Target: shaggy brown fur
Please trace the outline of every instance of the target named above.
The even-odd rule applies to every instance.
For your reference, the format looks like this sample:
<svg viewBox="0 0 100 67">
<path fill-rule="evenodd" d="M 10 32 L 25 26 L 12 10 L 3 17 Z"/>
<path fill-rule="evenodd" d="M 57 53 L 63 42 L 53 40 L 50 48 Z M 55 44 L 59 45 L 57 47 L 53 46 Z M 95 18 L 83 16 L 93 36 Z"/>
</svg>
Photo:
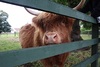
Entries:
<svg viewBox="0 0 100 67">
<path fill-rule="evenodd" d="M 50 43 L 46 44 L 45 45 L 44 36 L 47 32 L 56 32 L 59 36 L 61 38 L 61 42 L 60 43 L 70 42 L 71 41 L 70 36 L 73 24 L 74 19 L 63 16 L 58 15 L 49 13 L 44 13 L 40 15 L 34 18 L 33 18 L 32 22 L 33 20 L 32 24 L 28 24 L 22 27 L 20 31 L 19 36 L 22 47 L 22 48 L 37 47 L 37 46 L 50 45 L 48 44 Z M 66 59 L 69 54 L 70 53 L 66 53 L 52 57 L 41 60 L 41 61 L 44 65 L 46 67 L 52 67 L 56 65 L 60 67 L 63 67 L 64 65 L 64 63 Z"/>
</svg>

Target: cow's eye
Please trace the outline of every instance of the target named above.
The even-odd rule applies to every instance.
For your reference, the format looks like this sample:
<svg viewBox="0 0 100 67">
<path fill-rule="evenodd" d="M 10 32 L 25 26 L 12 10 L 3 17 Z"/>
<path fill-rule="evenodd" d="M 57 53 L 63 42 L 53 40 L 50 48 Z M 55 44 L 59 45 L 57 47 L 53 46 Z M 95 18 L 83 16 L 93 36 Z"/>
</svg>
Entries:
<svg viewBox="0 0 100 67">
<path fill-rule="evenodd" d="M 46 25 L 43 23 L 41 23 L 41 29 L 45 30 L 46 29 Z"/>
<path fill-rule="evenodd" d="M 61 25 L 65 26 L 64 22 L 63 24 L 62 22 Z"/>
<path fill-rule="evenodd" d="M 43 22 L 42 24 L 42 28 L 45 28 L 45 24 Z"/>
</svg>

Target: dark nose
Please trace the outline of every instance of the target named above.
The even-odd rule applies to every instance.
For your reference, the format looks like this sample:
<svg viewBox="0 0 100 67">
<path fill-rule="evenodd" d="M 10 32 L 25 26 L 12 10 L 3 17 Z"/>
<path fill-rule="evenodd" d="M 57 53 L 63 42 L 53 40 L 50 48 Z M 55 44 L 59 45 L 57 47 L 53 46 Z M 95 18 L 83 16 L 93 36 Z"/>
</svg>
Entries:
<svg viewBox="0 0 100 67">
<path fill-rule="evenodd" d="M 57 33 L 55 32 L 49 32 L 45 34 L 45 42 L 48 43 L 56 43 L 58 38 Z"/>
</svg>

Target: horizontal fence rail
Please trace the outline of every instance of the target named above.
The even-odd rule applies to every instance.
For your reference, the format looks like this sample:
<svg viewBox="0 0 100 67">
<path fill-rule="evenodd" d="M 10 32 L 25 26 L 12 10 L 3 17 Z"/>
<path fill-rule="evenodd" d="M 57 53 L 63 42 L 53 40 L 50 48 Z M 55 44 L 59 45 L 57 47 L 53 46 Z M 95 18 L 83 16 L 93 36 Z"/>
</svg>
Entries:
<svg viewBox="0 0 100 67">
<path fill-rule="evenodd" d="M 3 60 L 1 61 L 0 62 L 0 67 L 4 67 L 8 66 L 11 67 L 22 64 L 32 61 L 35 61 L 45 58 L 56 55 L 71 51 L 85 47 L 93 45 L 99 43 L 100 38 L 99 40 L 98 38 L 96 39 L 88 40 L 80 41 L 69 43 L 65 43 L 56 45 L 44 46 L 32 48 L 30 48 L 19 50 L 14 51 L 0 52 L 0 60 Z M 20 59 L 22 60 L 19 60 Z"/>
<path fill-rule="evenodd" d="M 13 4 L 22 6 L 31 8 L 36 9 L 37 9 L 50 12 L 57 13 L 58 14 L 67 16 L 79 19 L 90 22 L 95 23 L 97 22 L 91 17 L 78 11 L 72 9 L 66 6 L 59 4 L 53 2 L 48 0 L 42 0 L 44 1 L 40 0 L 0 0 L 0 1 Z"/>
</svg>

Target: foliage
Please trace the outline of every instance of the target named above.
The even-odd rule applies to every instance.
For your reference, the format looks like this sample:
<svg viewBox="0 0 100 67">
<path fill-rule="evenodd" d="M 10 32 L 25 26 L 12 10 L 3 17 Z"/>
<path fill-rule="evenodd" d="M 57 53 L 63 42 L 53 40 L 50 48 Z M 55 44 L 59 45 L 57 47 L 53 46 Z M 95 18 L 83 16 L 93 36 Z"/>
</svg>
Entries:
<svg viewBox="0 0 100 67">
<path fill-rule="evenodd" d="M 7 20 L 8 16 L 9 15 L 5 12 L 1 10 L 0 13 L 0 33 L 5 32 L 10 32 L 11 31 L 11 27 Z"/>
<path fill-rule="evenodd" d="M 66 5 L 70 7 L 74 7 L 78 4 L 80 0 L 51 0 L 53 1 L 60 4 Z"/>
<path fill-rule="evenodd" d="M 88 30 L 90 30 L 92 27 L 92 23 L 84 22 L 83 22 L 80 24 L 84 26 L 82 27 Z"/>
<path fill-rule="evenodd" d="M 68 58 L 66 62 L 65 67 L 72 67 L 76 64 L 79 63 L 89 57 L 90 57 L 91 53 L 89 49 L 88 51 L 75 51 L 71 52 L 71 53 Z"/>
</svg>

